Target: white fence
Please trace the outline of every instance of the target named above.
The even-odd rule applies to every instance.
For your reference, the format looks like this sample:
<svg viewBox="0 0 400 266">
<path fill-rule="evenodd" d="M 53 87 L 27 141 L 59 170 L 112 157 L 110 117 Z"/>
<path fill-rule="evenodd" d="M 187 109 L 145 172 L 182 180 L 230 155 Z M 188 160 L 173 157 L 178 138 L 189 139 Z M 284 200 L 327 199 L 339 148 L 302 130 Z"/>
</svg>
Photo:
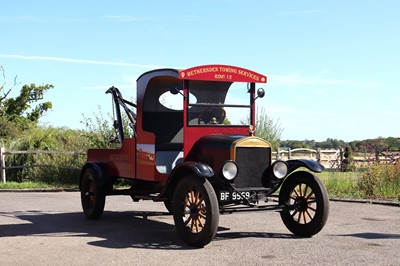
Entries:
<svg viewBox="0 0 400 266">
<path fill-rule="evenodd" d="M 325 168 L 329 169 L 340 168 L 344 157 L 344 149 L 340 148 L 339 149 L 323 150 L 320 149 L 316 150 L 304 148 L 299 148 L 297 149 L 292 149 L 282 150 L 278 149 L 278 151 L 273 153 L 276 159 L 286 160 L 304 158 L 313 160 L 317 161 L 322 164 Z M 356 156 L 354 155 L 352 156 L 354 165 L 361 167 L 365 167 L 375 162 L 384 163 L 400 163 L 400 151 L 389 151 L 387 152 L 365 153 L 360 153 Z"/>
<path fill-rule="evenodd" d="M 317 161 L 321 164 L 326 168 L 339 168 L 343 159 L 343 150 L 341 149 L 322 150 L 320 149 L 315 150 L 306 148 L 299 148 L 295 149 L 279 149 L 275 152 L 272 153 L 276 160 L 287 160 L 304 158 L 305 159 L 309 159 Z"/>
</svg>

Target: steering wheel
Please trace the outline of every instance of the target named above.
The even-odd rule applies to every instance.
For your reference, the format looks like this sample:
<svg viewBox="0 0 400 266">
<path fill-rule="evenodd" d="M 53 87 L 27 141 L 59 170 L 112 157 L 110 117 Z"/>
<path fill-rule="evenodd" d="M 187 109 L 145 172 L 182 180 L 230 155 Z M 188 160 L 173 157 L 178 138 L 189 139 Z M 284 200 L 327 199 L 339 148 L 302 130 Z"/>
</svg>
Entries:
<svg viewBox="0 0 400 266">
<path fill-rule="evenodd" d="M 222 124 L 225 119 L 226 115 L 224 108 L 220 107 L 210 107 L 201 112 L 198 118 L 198 124 L 200 125 L 202 120 L 204 123 L 205 124 Z"/>
</svg>

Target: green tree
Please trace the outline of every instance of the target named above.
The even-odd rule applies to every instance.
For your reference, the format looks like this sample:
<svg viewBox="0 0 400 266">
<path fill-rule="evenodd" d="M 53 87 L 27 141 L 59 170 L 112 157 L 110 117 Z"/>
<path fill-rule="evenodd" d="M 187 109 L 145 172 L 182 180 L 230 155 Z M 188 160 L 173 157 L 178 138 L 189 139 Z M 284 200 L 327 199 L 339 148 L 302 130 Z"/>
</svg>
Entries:
<svg viewBox="0 0 400 266">
<path fill-rule="evenodd" d="M 10 97 L 11 92 L 18 84 L 15 76 L 14 83 L 6 88 L 7 82 L 4 69 L 1 65 L 0 70 L 3 78 L 3 82 L 0 86 L 0 117 L 1 115 L 0 124 L 0 136 L 6 137 L 19 129 L 22 130 L 27 128 L 31 124 L 37 125 L 38 121 L 46 112 L 52 108 L 52 103 L 48 101 L 43 101 L 44 93 L 55 86 L 48 84 L 37 86 L 34 84 L 26 85 L 22 86 L 19 95 L 15 97 Z"/>
<path fill-rule="evenodd" d="M 368 139 L 363 141 L 363 150 L 369 153 L 373 153 L 375 155 L 375 159 L 378 160 L 379 160 L 379 156 L 381 152 L 387 151 L 389 148 L 388 144 L 386 143 L 384 138 L 383 137 L 379 137 L 375 139 Z"/>
<path fill-rule="evenodd" d="M 388 150 L 393 151 L 399 151 L 400 149 L 400 138 L 388 137 L 389 138 L 385 139 L 385 142 L 388 147 Z"/>
<path fill-rule="evenodd" d="M 26 119 L 32 122 L 37 123 L 40 117 L 52 108 L 52 103 L 48 101 L 46 102 L 40 102 L 43 98 L 43 94 L 48 90 L 55 87 L 49 84 L 38 86 L 34 84 L 25 85 L 21 88 L 19 96 L 12 98 L 6 98 L 0 103 L 3 114 L 11 121 L 18 122 L 22 120 Z"/>
</svg>

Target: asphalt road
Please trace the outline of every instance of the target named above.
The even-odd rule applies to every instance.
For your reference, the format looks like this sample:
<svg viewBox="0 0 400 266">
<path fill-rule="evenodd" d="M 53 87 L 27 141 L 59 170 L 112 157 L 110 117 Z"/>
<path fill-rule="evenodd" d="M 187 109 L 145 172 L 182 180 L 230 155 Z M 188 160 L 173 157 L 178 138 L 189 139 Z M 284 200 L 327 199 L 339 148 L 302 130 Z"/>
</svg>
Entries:
<svg viewBox="0 0 400 266">
<path fill-rule="evenodd" d="M 320 233 L 311 238 L 302 238 L 292 235 L 285 227 L 278 212 L 239 213 L 221 216 L 218 233 L 214 241 L 204 248 L 193 248 L 186 245 L 179 238 L 175 230 L 172 216 L 167 214 L 162 203 L 146 202 L 132 202 L 130 198 L 125 196 L 112 196 L 107 198 L 105 214 L 99 221 L 86 220 L 81 210 L 79 192 L 10 193 L 2 192 L 0 196 L 0 262 L 1 266 L 12 265 L 286 265 L 290 264 L 303 265 L 400 265 L 400 207 L 358 203 L 330 202 L 330 215 L 326 226 Z"/>
</svg>

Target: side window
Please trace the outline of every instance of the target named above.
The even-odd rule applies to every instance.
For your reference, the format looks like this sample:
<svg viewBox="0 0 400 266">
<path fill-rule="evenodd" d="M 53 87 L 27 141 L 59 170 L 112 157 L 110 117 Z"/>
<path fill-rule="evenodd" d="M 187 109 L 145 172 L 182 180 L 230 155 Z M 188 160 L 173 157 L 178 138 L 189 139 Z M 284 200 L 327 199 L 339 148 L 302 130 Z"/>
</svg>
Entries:
<svg viewBox="0 0 400 266">
<path fill-rule="evenodd" d="M 183 111 L 183 96 L 180 94 L 173 94 L 171 93 L 172 92 L 166 91 L 158 98 L 159 102 L 162 106 L 171 110 L 179 111 Z M 191 94 L 189 98 L 190 98 L 190 101 L 196 103 L 197 101 L 196 97 L 195 96 Z"/>
<path fill-rule="evenodd" d="M 161 105 L 168 109 L 178 111 L 182 111 L 183 109 L 183 102 L 182 95 L 178 94 L 175 94 L 175 95 L 168 91 L 167 91 L 160 95 L 160 96 L 158 100 Z"/>
</svg>

